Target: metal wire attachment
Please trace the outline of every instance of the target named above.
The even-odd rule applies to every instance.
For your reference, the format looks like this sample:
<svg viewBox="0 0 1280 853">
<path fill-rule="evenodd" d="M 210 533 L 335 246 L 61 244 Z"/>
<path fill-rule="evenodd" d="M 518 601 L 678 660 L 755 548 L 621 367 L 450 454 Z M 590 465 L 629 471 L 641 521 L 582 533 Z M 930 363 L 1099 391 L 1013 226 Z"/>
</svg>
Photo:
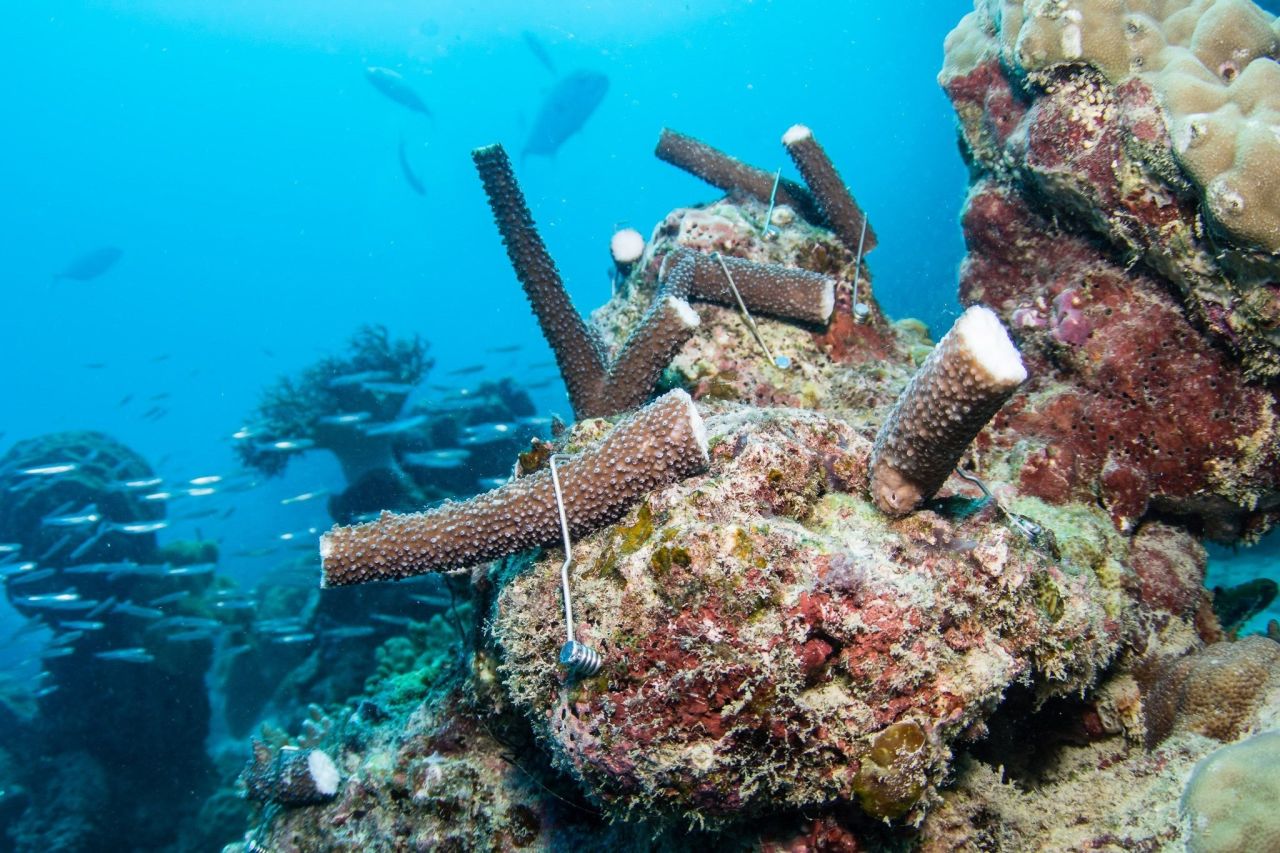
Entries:
<svg viewBox="0 0 1280 853">
<path fill-rule="evenodd" d="M 870 314 L 870 306 L 858 300 L 858 294 L 860 282 L 860 269 L 867 229 L 867 218 L 864 214 L 856 257 L 852 298 L 852 312 L 855 319 L 859 322 L 864 322 Z"/>
<path fill-rule="evenodd" d="M 768 208 L 761 233 L 762 237 L 766 240 L 776 239 L 777 232 L 772 225 L 772 214 L 775 208 L 776 194 L 780 182 L 781 170 L 781 166 L 776 172 L 771 191 Z"/>
<path fill-rule="evenodd" d="M 995 497 L 981 479 L 957 466 L 954 472 L 965 480 L 977 486 L 983 494 L 985 499 L 993 504 L 1001 515 L 1013 529 L 1023 536 L 1033 547 L 1056 559 L 1060 559 L 1060 553 L 1053 532 L 1029 518 L 1010 511 Z"/>
<path fill-rule="evenodd" d="M 600 670 L 603 658 L 597 651 L 577 641 L 575 635 L 569 580 L 569 573 L 573 564 L 572 545 L 557 465 L 558 460 L 569 458 L 563 454 L 554 454 L 548 459 L 561 530 L 565 557 L 561 570 L 561 580 L 567 639 L 561 650 L 559 660 L 561 665 L 565 666 L 572 678 L 590 677 Z"/>
<path fill-rule="evenodd" d="M 734 296 L 750 332 L 763 351 L 770 363 L 780 368 L 785 369 L 791 366 L 791 358 L 785 355 L 774 356 L 761 336 L 754 320 L 742 299 L 726 263 L 719 252 L 712 252 L 711 257 L 717 261 L 725 276 L 729 287 Z"/>
</svg>

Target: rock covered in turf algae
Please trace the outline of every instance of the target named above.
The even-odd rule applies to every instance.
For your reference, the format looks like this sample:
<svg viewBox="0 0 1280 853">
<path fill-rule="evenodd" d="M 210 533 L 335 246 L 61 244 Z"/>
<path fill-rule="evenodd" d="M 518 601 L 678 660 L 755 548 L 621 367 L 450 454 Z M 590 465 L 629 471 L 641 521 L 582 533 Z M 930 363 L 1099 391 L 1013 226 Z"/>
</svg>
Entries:
<svg viewBox="0 0 1280 853">
<path fill-rule="evenodd" d="M 567 685 L 554 664 L 560 635 L 546 623 L 559 604 L 558 553 L 548 553 L 533 569 L 514 576 L 500 594 L 494 632 L 503 654 L 501 673 L 510 692 L 548 742 L 557 764 L 577 777 L 610 814 L 650 818 L 677 815 L 708 822 L 844 801 L 856 802 L 874 818 L 920 820 L 945 774 L 956 736 L 988 715 L 1012 683 L 1025 680 L 1044 696 L 1080 692 L 1116 651 L 1126 620 L 1117 591 L 1104 589 L 1088 566 L 1039 554 L 988 510 L 958 521 L 927 510 L 890 524 L 863 496 L 871 442 L 842 423 L 807 411 L 741 409 L 710 418 L 712 471 L 654 493 L 612 530 L 575 545 L 574 599 L 580 640 L 604 653 L 604 668 L 595 678 Z M 1105 541 L 1108 524 L 1099 512 L 1078 530 L 1062 530 L 1069 552 L 1073 536 Z"/>
</svg>

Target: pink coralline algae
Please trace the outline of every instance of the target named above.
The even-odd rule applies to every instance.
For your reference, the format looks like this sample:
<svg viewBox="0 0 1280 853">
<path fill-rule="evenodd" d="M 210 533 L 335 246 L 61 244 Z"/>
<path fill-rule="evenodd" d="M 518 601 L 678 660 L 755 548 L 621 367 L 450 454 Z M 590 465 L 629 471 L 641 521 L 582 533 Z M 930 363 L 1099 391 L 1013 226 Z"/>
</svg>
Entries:
<svg viewBox="0 0 1280 853">
<path fill-rule="evenodd" d="M 1008 40 L 984 0 L 949 39 L 946 65 L 940 79 L 960 118 L 962 147 L 975 175 L 962 220 L 969 253 L 961 270 L 961 299 L 990 305 L 1004 318 L 1027 361 L 1033 383 L 987 438 L 1005 447 L 1021 446 L 1016 475 L 1025 491 L 1054 502 L 1099 498 L 1121 530 L 1131 530 L 1150 513 L 1171 513 L 1225 542 L 1255 537 L 1272 524 L 1280 498 L 1280 462 L 1275 420 L 1280 408 L 1273 381 L 1280 364 L 1267 280 L 1277 262 L 1217 242 L 1207 234 L 1197 198 L 1177 165 L 1160 101 L 1142 77 L 1111 81 L 1084 62 L 1023 71 L 1001 63 L 999 44 Z"/>
<path fill-rule="evenodd" d="M 1263 637 L 1227 643 L 1204 588 L 1206 535 L 1237 542 L 1267 528 L 1280 504 L 1280 452 L 1265 335 L 1236 302 L 1219 301 L 1225 266 L 1193 280 L 1188 271 L 1206 262 L 1193 201 L 1143 156 L 1164 144 L 1154 103 L 1077 71 L 1030 89 L 990 55 L 947 77 L 975 174 L 962 221 L 969 252 L 961 273 L 960 296 L 1005 324 L 1026 368 L 968 407 L 973 386 L 922 395 L 933 407 L 898 406 L 949 357 L 915 321 L 889 322 L 875 301 L 866 264 L 814 211 L 766 204 L 764 173 L 686 137 L 663 134 L 665 156 L 729 191 L 728 197 L 674 210 L 659 223 L 608 303 L 572 327 L 603 365 L 633 336 L 687 259 L 713 272 L 720 264 L 796 285 L 782 311 L 756 293 L 754 326 L 738 307 L 691 296 L 700 318 L 651 389 L 683 388 L 706 427 L 706 455 L 674 477 L 652 478 L 577 527 L 567 555 L 556 540 L 542 474 L 520 490 L 526 527 L 496 531 L 513 546 L 440 561 L 449 568 L 529 547 L 468 574 L 475 621 L 457 667 L 427 702 L 389 711 L 377 690 L 359 701 L 341 738 L 324 745 L 344 778 L 336 799 L 264 820 L 260 839 L 281 850 L 553 847 L 806 850 L 911 849 L 1159 849 L 1179 842 L 1178 794 L 1193 766 L 1220 743 L 1280 724 L 1280 656 Z M 900 431 L 902 455 L 935 454 L 910 505 L 891 515 L 870 486 L 879 430 Z M 564 634 L 560 569 L 570 555 L 576 638 L 603 656 L 598 672 L 568 672 L 557 660 Z M 608 432 L 603 420 L 582 420 L 538 452 L 585 447 Z M 1232 662 L 1224 678 L 1188 679 L 1218 659 Z M 792 311 L 801 292 L 820 297 L 817 316 Z M 980 477 L 982 488 L 949 475 L 957 464 Z M 962 421 L 964 441 L 946 430 Z"/>
</svg>

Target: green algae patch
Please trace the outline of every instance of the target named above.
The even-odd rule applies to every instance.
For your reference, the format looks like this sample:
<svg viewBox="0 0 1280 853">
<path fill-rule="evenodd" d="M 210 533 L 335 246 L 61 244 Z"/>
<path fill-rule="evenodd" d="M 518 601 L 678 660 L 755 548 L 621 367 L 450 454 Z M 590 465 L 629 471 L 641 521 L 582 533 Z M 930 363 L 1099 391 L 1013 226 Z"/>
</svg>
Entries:
<svg viewBox="0 0 1280 853">
<path fill-rule="evenodd" d="M 904 816 L 919 800 L 924 791 L 926 779 L 923 770 L 924 748 L 927 738 L 918 723 L 907 721 L 891 725 L 876 736 L 869 751 L 864 755 L 853 786 L 863 810 L 872 817 L 884 820 L 892 820 Z"/>
</svg>

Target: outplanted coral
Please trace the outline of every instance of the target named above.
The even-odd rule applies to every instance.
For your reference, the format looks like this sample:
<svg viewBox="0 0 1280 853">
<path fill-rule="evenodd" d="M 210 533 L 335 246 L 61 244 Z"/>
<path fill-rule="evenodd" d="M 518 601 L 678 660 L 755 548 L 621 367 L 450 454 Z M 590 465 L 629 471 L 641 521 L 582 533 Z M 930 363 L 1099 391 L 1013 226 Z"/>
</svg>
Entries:
<svg viewBox="0 0 1280 853">
<path fill-rule="evenodd" d="M 424 513 L 401 515 L 386 514 L 374 521 L 350 527 L 336 527 L 321 538 L 325 586 L 339 586 L 376 580 L 397 579 L 427 572 L 465 567 L 556 541 L 560 535 L 559 517 L 549 472 L 541 470 L 464 503 L 445 505 Z M 707 451 L 702 422 L 687 393 L 674 390 L 616 426 L 600 443 L 580 453 L 561 467 L 564 507 L 570 529 L 576 537 L 614 520 L 644 493 L 695 473 L 706 465 Z"/>
<path fill-rule="evenodd" d="M 304 749 L 288 746 L 273 750 L 261 741 L 254 741 L 252 760 L 240 778 L 246 797 L 251 800 L 290 806 L 308 805 L 329 800 L 337 794 L 341 776 L 331 757 L 321 749 Z"/>
<path fill-rule="evenodd" d="M 814 224 L 823 224 L 822 214 L 808 189 L 791 180 L 744 163 L 729 155 L 690 136 L 664 128 L 655 149 L 656 157 L 687 172 L 728 193 L 740 193 L 765 204 L 773 202 L 787 206 Z"/>
<path fill-rule="evenodd" d="M 938 491 L 968 448 L 971 442 L 1028 376 L 1020 357 L 996 315 L 983 306 L 971 306 L 954 324 L 915 373 L 877 435 L 870 465 L 871 494 L 878 507 L 892 515 L 908 514 Z"/>
<path fill-rule="evenodd" d="M 501 554 L 513 555 L 469 574 L 475 621 L 469 668 L 454 668 L 456 694 L 413 708 L 424 681 L 387 663 L 354 708 L 331 753 L 350 778 L 338 800 L 263 820 L 261 841 L 288 848 L 550 845 L 663 844 L 697 824 L 693 845 L 777 849 L 811 846 L 1024 849 L 1040 842 L 1066 850 L 1168 844 L 1179 836 L 1176 797 L 1191 766 L 1216 744 L 1200 731 L 1235 738 L 1276 717 L 1280 659 L 1251 641 L 1205 646 L 1222 635 L 1203 588 L 1204 551 L 1187 527 L 1220 519 L 1262 526 L 1269 489 L 1268 395 L 1247 383 L 1230 355 L 1199 349 L 1212 376 L 1259 405 L 1249 441 L 1236 442 L 1212 489 L 1198 491 L 1186 460 L 1187 482 L 1164 483 L 1164 455 L 1135 448 L 1136 428 L 1106 432 L 1107 448 L 1055 493 L 1033 461 L 1078 446 L 1071 421 L 1040 416 L 1044 402 L 1078 395 L 1119 421 L 1101 402 L 1118 375 L 1123 337 L 1105 323 L 1153 304 L 1195 330 L 1175 304 L 1139 287 L 1094 310 L 1083 280 L 1037 300 L 1054 259 L 1081 260 L 1090 241 L 1030 215 L 1033 204 L 1005 170 L 992 198 L 1009 200 L 1008 233 L 1078 238 L 1060 248 L 1026 238 L 1000 248 L 999 229 L 968 234 L 993 246 L 966 267 L 966 294 L 1007 317 L 1015 312 L 1034 378 L 1029 391 L 988 421 L 1024 376 L 1018 354 L 989 310 L 976 307 L 932 354 L 918 323 L 889 324 L 875 305 L 861 258 L 831 232 L 747 192 L 669 214 L 582 336 L 600 340 L 599 353 L 618 348 L 678 280 L 730 258 L 807 270 L 833 281 L 833 311 L 823 330 L 761 316 L 751 324 L 735 308 L 699 303 L 700 321 L 659 382 L 691 388 L 710 436 L 696 463 L 609 495 L 606 526 L 578 515 L 602 504 L 566 501 L 573 555 L 534 549 L 559 538 L 545 465 L 549 453 L 611 440 L 602 421 L 584 420 L 520 460 L 523 476 L 506 488 L 522 505 L 518 527 L 469 513 L 511 509 L 492 497 L 420 518 L 426 528 L 376 544 L 377 526 L 331 532 L 325 546 L 340 582 L 466 565 Z M 558 666 L 561 565 L 572 555 L 577 640 L 603 653 L 603 667 L 587 675 Z M 892 519 L 879 510 L 869 484 L 880 462 L 933 501 Z M 1234 661 L 1198 690 L 1190 687 L 1195 662 L 1217 654 Z M 500 742 L 538 788 L 511 786 L 510 767 L 492 760 Z M 1069 356 L 1094 345 L 1115 357 L 1106 375 Z M 984 486 L 945 479 L 966 452 Z M 681 446 L 689 448 L 693 402 L 681 399 Z M 1170 709 L 1167 738 L 1145 737 L 1162 706 Z M 523 203 L 503 207 L 515 231 L 528 225 Z M 1165 489 L 1182 511 L 1150 519 Z M 1177 417 L 1175 404 L 1157 394 L 1141 403 Z M 1100 503 L 1093 487 L 1104 480 L 1114 490 Z M 1117 404 L 1142 409 L 1129 389 Z M 894 440 L 872 441 L 884 422 Z"/>
<path fill-rule="evenodd" d="M 664 281 L 669 291 L 687 298 L 732 307 L 744 307 L 751 312 L 825 327 L 831 319 L 835 306 L 835 281 L 829 276 L 780 264 L 760 263 L 740 258 L 704 253 L 681 248 L 667 256 L 668 270 Z"/>
<path fill-rule="evenodd" d="M 653 493 L 615 529 L 577 544 L 576 599 L 585 623 L 582 640 L 604 651 L 605 669 L 577 685 L 565 683 L 554 667 L 557 636 L 542 619 L 559 594 L 551 556 L 532 571 L 517 570 L 501 591 L 494 625 L 506 687 L 550 744 L 558 764 L 578 777 L 612 815 L 677 816 L 718 824 L 776 810 L 855 802 L 873 817 L 921 819 L 935 797 L 956 737 L 986 717 L 1012 681 L 1031 681 L 1044 696 L 1069 694 L 1092 682 L 1123 636 L 1119 602 L 1084 566 L 1047 560 L 988 511 L 962 519 L 925 512 L 890 527 L 861 495 L 872 443 L 837 420 L 795 410 L 731 411 L 708 422 L 714 448 L 710 473 Z M 1077 535 L 1088 539 L 1105 520 L 1099 515 Z"/>
<path fill-rule="evenodd" d="M 698 316 L 677 296 L 659 296 L 611 361 L 607 361 L 601 342 L 575 311 L 554 263 L 537 232 L 507 156 L 499 144 L 474 150 L 473 156 L 507 253 L 560 368 L 574 412 L 579 417 L 599 417 L 626 411 L 643 403 L 650 395 L 662 369 L 698 326 Z"/>
<path fill-rule="evenodd" d="M 870 252 L 877 246 L 877 239 L 865 214 L 858 205 L 823 148 L 808 127 L 796 124 L 783 135 L 782 141 L 811 190 L 828 226 L 849 249 L 862 253 Z"/>
</svg>

